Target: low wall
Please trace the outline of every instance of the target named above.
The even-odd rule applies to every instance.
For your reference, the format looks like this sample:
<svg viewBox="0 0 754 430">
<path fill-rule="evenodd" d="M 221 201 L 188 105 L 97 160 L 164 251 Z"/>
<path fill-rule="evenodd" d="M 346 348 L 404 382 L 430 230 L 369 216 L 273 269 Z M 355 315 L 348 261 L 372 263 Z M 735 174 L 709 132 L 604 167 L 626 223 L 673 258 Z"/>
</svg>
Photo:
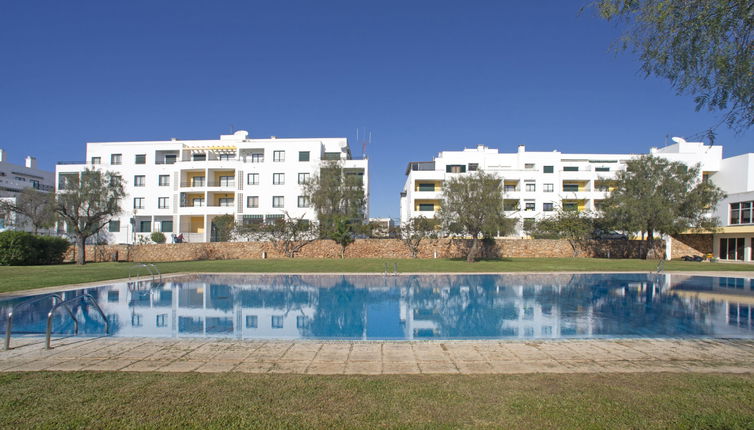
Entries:
<svg viewBox="0 0 754 430">
<path fill-rule="evenodd" d="M 86 258 L 87 262 L 102 261 L 115 261 L 117 252 L 117 261 L 150 262 L 160 262 L 198 260 L 237 259 L 262 259 L 265 252 L 267 258 L 285 258 L 284 254 L 280 252 L 269 242 L 218 242 L 208 243 L 157 244 L 128 246 L 124 245 L 87 245 Z M 575 252 L 567 240 L 534 239 L 499 239 L 485 246 L 482 257 L 495 258 L 518 257 L 541 258 L 573 257 Z M 346 249 L 345 258 L 410 258 L 411 254 L 403 242 L 397 239 L 358 239 Z M 640 243 L 636 241 L 614 240 L 588 242 L 578 253 L 578 257 L 635 258 L 639 256 Z M 466 254 L 466 250 L 471 244 L 471 240 L 455 240 L 443 239 L 422 242 L 418 258 L 463 258 Z M 340 258 L 340 248 L 333 240 L 318 240 L 304 247 L 296 256 L 302 258 Z M 65 261 L 75 261 L 75 247 L 70 247 L 66 255 Z M 656 245 L 659 252 L 665 246 L 658 240 Z"/>
<path fill-rule="evenodd" d="M 684 234 L 682 235 L 674 236 L 672 239 L 671 252 L 671 258 L 677 259 L 687 255 L 694 256 L 704 256 L 709 253 L 713 253 L 713 234 Z"/>
</svg>

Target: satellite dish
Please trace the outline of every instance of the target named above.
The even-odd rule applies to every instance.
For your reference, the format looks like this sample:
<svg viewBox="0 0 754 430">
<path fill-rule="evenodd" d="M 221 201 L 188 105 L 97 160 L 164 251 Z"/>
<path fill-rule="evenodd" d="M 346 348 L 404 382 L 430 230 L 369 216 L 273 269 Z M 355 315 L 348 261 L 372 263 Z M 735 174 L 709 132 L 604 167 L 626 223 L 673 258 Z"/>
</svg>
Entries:
<svg viewBox="0 0 754 430">
<path fill-rule="evenodd" d="M 686 143 L 686 140 L 680 137 L 672 137 L 671 140 L 675 142 L 680 144 L 681 143 Z"/>
</svg>

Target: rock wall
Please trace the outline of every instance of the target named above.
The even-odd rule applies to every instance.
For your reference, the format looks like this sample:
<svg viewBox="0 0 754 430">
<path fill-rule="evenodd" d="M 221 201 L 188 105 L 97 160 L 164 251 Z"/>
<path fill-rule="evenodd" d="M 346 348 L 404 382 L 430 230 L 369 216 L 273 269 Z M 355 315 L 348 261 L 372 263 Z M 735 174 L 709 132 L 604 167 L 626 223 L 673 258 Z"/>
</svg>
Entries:
<svg viewBox="0 0 754 430">
<path fill-rule="evenodd" d="M 703 256 L 709 253 L 713 253 L 713 234 L 683 234 L 672 237 L 671 254 L 671 258 L 676 259 L 680 258 L 686 255 L 694 256 L 698 255 Z"/>
<path fill-rule="evenodd" d="M 163 262 L 197 260 L 283 258 L 286 256 L 270 242 L 218 242 L 211 243 L 154 244 L 129 246 L 125 245 L 88 245 L 86 251 L 86 260 L 90 262 L 103 261 Z M 486 243 L 482 253 L 483 258 L 505 258 L 512 257 L 545 258 L 574 257 L 574 251 L 569 242 L 565 240 L 533 239 L 500 239 Z M 411 258 L 411 254 L 407 247 L 399 239 L 358 239 L 346 249 L 345 258 Z M 640 244 L 636 241 L 606 240 L 589 242 L 578 249 L 577 257 L 628 258 L 638 258 Z M 471 240 L 457 240 L 442 239 L 422 242 L 418 258 L 463 258 L 471 244 Z M 296 256 L 300 258 L 340 258 L 340 248 L 333 240 L 319 240 L 305 246 Z M 65 261 L 74 261 L 76 248 L 70 247 L 66 255 Z M 660 241 L 656 241 L 657 250 L 661 251 L 665 245 Z"/>
</svg>

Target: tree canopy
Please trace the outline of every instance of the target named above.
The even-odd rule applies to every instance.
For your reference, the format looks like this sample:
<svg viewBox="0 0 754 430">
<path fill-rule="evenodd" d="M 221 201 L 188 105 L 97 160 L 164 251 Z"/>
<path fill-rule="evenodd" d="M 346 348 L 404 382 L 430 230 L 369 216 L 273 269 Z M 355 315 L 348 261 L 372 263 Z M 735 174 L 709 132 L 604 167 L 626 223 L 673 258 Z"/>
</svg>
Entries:
<svg viewBox="0 0 754 430">
<path fill-rule="evenodd" d="M 318 229 L 316 224 L 306 219 L 292 217 L 287 211 L 282 218 L 270 223 L 240 223 L 235 226 L 235 234 L 244 237 L 254 240 L 267 240 L 271 241 L 276 250 L 293 259 L 305 246 L 311 243 L 318 238 Z"/>
<path fill-rule="evenodd" d="M 344 220 L 350 223 L 363 223 L 366 213 L 366 198 L 363 183 L 363 177 L 355 172 L 343 168 L 342 164 L 336 161 L 324 163 L 320 168 L 320 172 L 307 182 L 304 186 L 304 194 L 315 211 L 319 225 L 320 235 L 324 238 L 329 238 L 338 232 L 338 224 Z"/>
<path fill-rule="evenodd" d="M 646 74 L 668 79 L 679 94 L 687 93 L 694 96 L 697 110 L 704 108 L 723 112 L 722 122 L 741 132 L 754 123 L 754 4 L 751 0 L 598 0 L 594 3 L 603 19 L 618 21 L 627 27 L 621 39 L 621 48 L 631 49 L 639 55 L 643 70 Z M 713 127 L 708 132 L 709 138 L 714 138 Z"/>
<path fill-rule="evenodd" d="M 442 193 L 443 201 L 437 216 L 446 232 L 453 234 L 472 237 L 472 246 L 467 255 L 467 262 L 474 262 L 479 252 L 482 239 L 507 234 L 513 230 L 514 221 L 504 216 L 502 181 L 497 177 L 479 170 L 475 173 L 457 176 L 445 181 Z"/>
<path fill-rule="evenodd" d="M 31 224 L 32 231 L 35 235 L 39 230 L 52 227 L 55 222 L 54 204 L 55 200 L 54 194 L 40 191 L 33 188 L 26 188 L 15 198 L 15 202 L 8 200 L 0 200 L 0 211 L 15 213 L 15 224 L 21 226 L 27 223 Z"/>
<path fill-rule="evenodd" d="M 79 174 L 67 174 L 61 190 L 56 197 L 55 212 L 66 224 L 77 245 L 76 264 L 85 264 L 85 248 L 86 240 L 100 231 L 115 216 L 121 212 L 121 202 L 125 195 L 122 178 L 114 173 L 87 169 Z"/>
<path fill-rule="evenodd" d="M 553 216 L 537 221 L 531 234 L 534 238 L 555 238 L 564 239 L 568 241 L 572 248 L 574 257 L 578 256 L 580 250 L 588 240 L 592 239 L 596 226 L 597 219 L 595 214 L 585 211 L 571 210 L 567 210 L 560 208 Z"/>
<path fill-rule="evenodd" d="M 616 172 L 615 187 L 604 202 L 603 212 L 605 225 L 613 229 L 628 232 L 639 232 L 647 237 L 648 242 L 653 240 L 653 233 L 672 235 L 691 229 L 714 229 L 718 224 L 718 220 L 710 215 L 710 211 L 725 194 L 711 182 L 703 180 L 699 165 L 690 167 L 685 164 L 650 155 L 644 155 L 627 161 L 625 170 Z"/>
</svg>

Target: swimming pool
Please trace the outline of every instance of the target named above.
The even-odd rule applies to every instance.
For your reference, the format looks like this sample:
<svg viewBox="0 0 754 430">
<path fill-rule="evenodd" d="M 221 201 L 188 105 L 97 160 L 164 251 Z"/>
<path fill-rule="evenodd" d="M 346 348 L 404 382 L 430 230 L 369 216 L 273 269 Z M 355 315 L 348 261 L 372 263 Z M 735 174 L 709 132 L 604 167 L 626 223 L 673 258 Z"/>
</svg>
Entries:
<svg viewBox="0 0 754 430">
<path fill-rule="evenodd" d="M 240 339 L 340 339 L 359 340 L 478 339 L 538 339 L 648 337 L 725 337 L 754 338 L 752 279 L 669 274 L 548 274 L 482 275 L 438 275 L 385 276 L 365 275 L 192 275 L 169 278 L 163 283 L 117 283 L 61 293 L 65 299 L 88 293 L 95 297 L 109 320 L 112 335 L 122 337 L 212 337 Z M 43 300 L 17 312 L 14 316 L 13 335 L 43 335 L 51 301 Z M 104 330 L 104 321 L 88 303 L 82 301 L 71 308 L 79 322 L 79 335 L 101 335 Z M 54 333 L 72 333 L 72 319 L 60 308 L 53 318 Z M 0 301 L 0 311 L 4 316 L 15 304 L 28 300 L 28 296 Z"/>
</svg>

